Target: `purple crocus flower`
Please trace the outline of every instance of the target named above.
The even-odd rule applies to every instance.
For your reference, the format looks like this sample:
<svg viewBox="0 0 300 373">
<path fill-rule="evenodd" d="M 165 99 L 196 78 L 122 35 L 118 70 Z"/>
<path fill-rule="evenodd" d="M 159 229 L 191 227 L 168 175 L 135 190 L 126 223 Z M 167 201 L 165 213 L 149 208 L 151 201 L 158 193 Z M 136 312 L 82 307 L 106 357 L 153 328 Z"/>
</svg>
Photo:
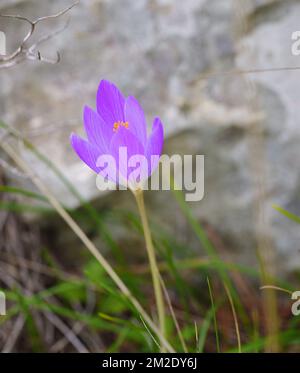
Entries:
<svg viewBox="0 0 300 373">
<path fill-rule="evenodd" d="M 81 160 L 89 166 L 92 170 L 117 184 L 125 184 L 134 189 L 139 188 L 141 183 L 149 177 L 157 167 L 162 150 L 164 137 L 163 130 L 163 126 L 159 118 L 155 118 L 153 122 L 151 135 L 147 136 L 147 132 L 145 116 L 143 111 L 137 100 L 132 96 L 125 98 L 116 86 L 108 81 L 102 80 L 98 88 L 97 97 L 97 111 L 92 110 L 89 106 L 85 106 L 83 118 L 85 131 L 87 136 L 87 140 L 85 140 L 75 134 L 71 134 L 71 145 Z M 101 159 L 106 155 L 111 161 L 105 168 Z M 134 172 L 137 168 L 137 164 L 139 164 L 139 173 Z"/>
</svg>

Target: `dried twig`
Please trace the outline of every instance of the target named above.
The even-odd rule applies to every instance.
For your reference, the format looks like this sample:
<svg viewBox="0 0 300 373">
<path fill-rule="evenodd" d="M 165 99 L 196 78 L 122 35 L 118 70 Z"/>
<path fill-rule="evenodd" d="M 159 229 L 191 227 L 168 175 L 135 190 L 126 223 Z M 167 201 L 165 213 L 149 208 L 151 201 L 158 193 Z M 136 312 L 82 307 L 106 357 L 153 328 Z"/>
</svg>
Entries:
<svg viewBox="0 0 300 373">
<path fill-rule="evenodd" d="M 49 34 L 42 37 L 35 43 L 28 47 L 26 45 L 31 38 L 35 31 L 38 24 L 46 20 L 53 19 L 57 18 L 65 14 L 69 11 L 76 5 L 80 2 L 77 1 L 71 5 L 63 10 L 55 14 L 38 18 L 33 21 L 23 16 L 19 15 L 0 14 L 0 17 L 11 18 L 11 19 L 20 20 L 29 24 L 31 28 L 23 39 L 20 45 L 10 54 L 6 56 L 0 56 L 0 68 L 8 68 L 16 65 L 27 60 L 36 60 L 47 63 L 54 64 L 58 63 L 60 60 L 60 55 L 57 51 L 55 59 L 44 57 L 37 48 L 41 44 L 46 41 L 47 41 L 55 36 L 65 30 L 68 25 L 68 22 L 61 28 Z"/>
</svg>

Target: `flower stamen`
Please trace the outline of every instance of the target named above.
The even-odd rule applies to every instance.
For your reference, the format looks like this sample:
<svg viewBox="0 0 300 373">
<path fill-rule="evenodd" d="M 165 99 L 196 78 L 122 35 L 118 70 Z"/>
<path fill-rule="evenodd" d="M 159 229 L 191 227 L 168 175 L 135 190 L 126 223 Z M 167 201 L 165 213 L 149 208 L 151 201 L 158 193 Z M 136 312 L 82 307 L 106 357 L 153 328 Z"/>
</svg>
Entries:
<svg viewBox="0 0 300 373">
<path fill-rule="evenodd" d="M 121 125 L 122 126 L 125 127 L 127 130 L 129 127 L 129 122 L 127 121 L 125 122 L 121 121 L 117 121 L 119 122 L 115 122 L 113 126 L 113 131 L 116 132 L 117 132 L 117 131 Z"/>
</svg>

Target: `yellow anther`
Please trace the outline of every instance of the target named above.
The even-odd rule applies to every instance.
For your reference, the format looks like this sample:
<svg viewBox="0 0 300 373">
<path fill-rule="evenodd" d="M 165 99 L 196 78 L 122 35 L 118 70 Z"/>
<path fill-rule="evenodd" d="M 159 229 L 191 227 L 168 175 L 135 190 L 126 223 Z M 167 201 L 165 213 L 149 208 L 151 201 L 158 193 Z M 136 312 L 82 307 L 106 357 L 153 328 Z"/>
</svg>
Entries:
<svg viewBox="0 0 300 373">
<path fill-rule="evenodd" d="M 129 127 L 129 122 L 127 121 L 125 122 L 121 121 L 117 121 L 119 122 L 115 122 L 113 125 L 113 131 L 116 132 L 117 132 L 118 128 L 121 126 L 125 127 L 127 130 Z"/>
</svg>

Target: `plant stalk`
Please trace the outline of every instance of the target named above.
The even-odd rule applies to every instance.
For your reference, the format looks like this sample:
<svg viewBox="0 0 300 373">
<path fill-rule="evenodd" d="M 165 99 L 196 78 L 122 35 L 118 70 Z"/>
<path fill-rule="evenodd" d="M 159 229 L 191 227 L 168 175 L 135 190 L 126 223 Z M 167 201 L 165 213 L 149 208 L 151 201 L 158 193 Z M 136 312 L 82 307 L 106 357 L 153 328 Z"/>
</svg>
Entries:
<svg viewBox="0 0 300 373">
<path fill-rule="evenodd" d="M 152 278 L 155 297 L 159 321 L 159 324 L 161 335 L 165 337 L 166 332 L 165 327 L 165 308 L 162 289 L 160 282 L 160 276 L 156 259 L 155 250 L 153 245 L 151 233 L 146 212 L 143 193 L 143 190 L 140 189 L 134 192 L 142 222 L 145 240 Z M 165 352 L 165 349 L 161 343 L 161 352 Z"/>
</svg>

